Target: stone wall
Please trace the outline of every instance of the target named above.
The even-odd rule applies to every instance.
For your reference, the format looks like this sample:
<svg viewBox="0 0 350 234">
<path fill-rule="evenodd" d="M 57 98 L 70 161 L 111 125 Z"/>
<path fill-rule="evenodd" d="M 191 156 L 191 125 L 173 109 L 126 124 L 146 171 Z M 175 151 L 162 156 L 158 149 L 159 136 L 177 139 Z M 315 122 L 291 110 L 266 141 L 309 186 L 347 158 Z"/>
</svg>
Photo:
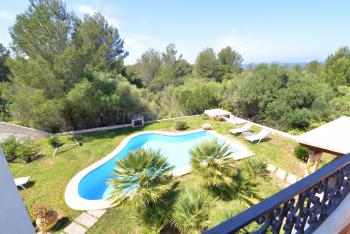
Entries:
<svg viewBox="0 0 350 234">
<path fill-rule="evenodd" d="M 58 135 L 72 135 L 88 133 L 95 132 L 104 131 L 122 128 L 131 127 L 132 127 L 132 124 L 125 124 L 121 125 L 116 125 L 112 126 L 102 127 L 87 129 L 73 131 L 58 133 Z M 192 115 L 188 116 L 184 116 L 172 118 L 162 119 L 157 120 L 145 121 L 144 124 L 148 124 L 153 123 L 166 121 L 173 120 L 178 120 L 187 118 L 192 117 L 199 116 L 201 115 Z"/>
<path fill-rule="evenodd" d="M 0 122 L 0 140 L 8 138 L 10 136 L 14 136 L 18 139 L 22 139 L 28 137 L 32 138 L 33 139 L 50 136 L 51 134 L 47 132 L 21 126 L 4 122 Z"/>
</svg>

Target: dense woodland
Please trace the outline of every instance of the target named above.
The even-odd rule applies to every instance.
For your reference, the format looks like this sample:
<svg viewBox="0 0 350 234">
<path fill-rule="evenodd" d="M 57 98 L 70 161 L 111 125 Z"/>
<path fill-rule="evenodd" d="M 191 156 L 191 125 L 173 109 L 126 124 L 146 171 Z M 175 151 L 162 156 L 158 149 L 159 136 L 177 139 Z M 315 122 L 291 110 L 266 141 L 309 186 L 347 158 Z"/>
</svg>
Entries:
<svg viewBox="0 0 350 234">
<path fill-rule="evenodd" d="M 123 61 L 128 54 L 124 47 L 124 42 L 116 27 L 110 26 L 102 14 L 86 15 L 81 19 L 66 10 L 64 3 L 58 0 L 31 0 L 28 9 L 17 17 L 14 25 L 10 30 L 12 40 L 8 49 L 0 45 L 0 75 L 1 89 L 0 93 L 1 119 L 49 131 L 59 131 L 104 126 L 129 122 L 132 115 L 142 113 L 148 118 L 162 118 L 203 113 L 204 109 L 221 107 L 239 116 L 286 131 L 306 130 L 342 115 L 350 115 L 350 50 L 345 46 L 327 57 L 324 63 L 313 61 L 303 66 L 297 65 L 293 67 L 276 64 L 266 64 L 250 65 L 244 70 L 242 66 L 244 59 L 234 48 L 228 47 L 216 52 L 211 48 L 206 48 L 198 54 L 195 64 L 191 64 L 177 52 L 175 44 L 169 44 L 163 51 L 149 50 L 140 55 L 136 63 L 132 65 L 125 65 Z"/>
</svg>

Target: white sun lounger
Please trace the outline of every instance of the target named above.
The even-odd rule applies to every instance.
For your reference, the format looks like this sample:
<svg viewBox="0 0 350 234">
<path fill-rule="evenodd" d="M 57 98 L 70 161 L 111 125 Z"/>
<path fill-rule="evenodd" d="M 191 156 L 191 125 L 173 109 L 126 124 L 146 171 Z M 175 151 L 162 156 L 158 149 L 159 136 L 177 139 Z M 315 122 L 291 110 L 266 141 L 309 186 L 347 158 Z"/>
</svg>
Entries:
<svg viewBox="0 0 350 234">
<path fill-rule="evenodd" d="M 18 186 L 25 190 L 26 188 L 23 186 L 29 181 L 30 177 L 30 176 L 28 177 L 23 177 L 14 179 L 16 186 Z"/>
<path fill-rule="evenodd" d="M 257 143 L 257 144 L 261 142 L 261 140 L 265 139 L 268 135 L 271 132 L 265 129 L 264 129 L 262 130 L 258 133 L 254 135 L 250 136 L 246 136 L 245 139 L 251 142 L 259 141 Z"/>
<path fill-rule="evenodd" d="M 250 129 L 253 125 L 250 123 L 246 123 L 246 124 L 239 128 L 237 128 L 229 130 L 230 133 L 235 134 L 239 134 L 239 132 L 241 136 L 242 134 L 242 133 L 247 131 L 250 130 Z"/>
</svg>

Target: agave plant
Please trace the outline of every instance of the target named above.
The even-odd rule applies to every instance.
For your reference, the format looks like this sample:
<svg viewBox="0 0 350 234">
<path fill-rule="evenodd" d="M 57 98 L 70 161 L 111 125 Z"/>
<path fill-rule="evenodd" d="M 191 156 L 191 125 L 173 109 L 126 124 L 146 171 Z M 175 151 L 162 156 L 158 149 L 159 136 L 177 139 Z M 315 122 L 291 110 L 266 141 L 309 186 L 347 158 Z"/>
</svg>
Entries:
<svg viewBox="0 0 350 234">
<path fill-rule="evenodd" d="M 160 151 L 140 149 L 129 153 L 124 159 L 116 161 L 117 167 L 114 171 L 113 175 L 114 177 L 109 182 L 114 189 L 109 198 L 113 204 L 124 205 L 126 202 L 137 207 L 144 207 L 151 203 L 155 203 L 170 190 L 171 190 L 174 184 L 172 177 L 169 173 L 173 168 L 173 167 L 169 165 L 166 158 L 161 155 Z"/>
<path fill-rule="evenodd" d="M 204 141 L 198 144 L 195 148 L 190 151 L 191 157 L 191 162 L 194 173 L 200 175 L 206 185 L 210 187 L 215 186 L 220 186 L 230 184 L 232 183 L 233 179 L 236 174 L 236 170 L 234 166 L 234 160 L 231 156 L 230 148 L 226 143 L 221 144 L 216 140 L 212 140 L 210 141 Z"/>
<path fill-rule="evenodd" d="M 175 203 L 173 213 L 173 224 L 179 229 L 181 233 L 200 233 L 208 227 L 209 223 L 209 213 L 212 206 L 214 200 L 207 191 L 202 189 L 198 186 L 187 187 L 187 188 L 179 194 L 178 198 Z"/>
</svg>

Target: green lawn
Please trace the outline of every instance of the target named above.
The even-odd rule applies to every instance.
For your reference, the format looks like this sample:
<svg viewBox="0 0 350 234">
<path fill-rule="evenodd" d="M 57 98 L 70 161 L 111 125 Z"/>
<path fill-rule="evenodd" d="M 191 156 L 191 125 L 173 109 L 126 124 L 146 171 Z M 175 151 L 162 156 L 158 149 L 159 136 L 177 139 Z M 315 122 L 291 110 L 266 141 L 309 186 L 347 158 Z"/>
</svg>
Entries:
<svg viewBox="0 0 350 234">
<path fill-rule="evenodd" d="M 127 128 L 81 135 L 79 137 L 83 144 L 81 147 L 75 147 L 59 153 L 54 157 L 52 157 L 53 149 L 48 144 L 46 139 L 41 139 L 37 141 L 41 149 L 43 157 L 38 160 L 28 164 L 20 163 L 10 163 L 10 168 L 14 177 L 29 176 L 35 181 L 35 184 L 27 190 L 19 191 L 28 209 L 36 202 L 41 202 L 64 213 L 64 216 L 71 220 L 82 212 L 70 209 L 65 203 L 64 198 L 64 192 L 67 184 L 71 178 L 81 170 L 107 155 L 127 136 L 134 133 L 147 130 L 160 130 L 175 131 L 173 127 L 176 121 L 165 121 L 146 125 L 142 128 L 133 129 Z M 266 162 L 270 162 L 277 166 L 297 175 L 302 176 L 304 171 L 305 165 L 298 160 L 293 155 L 293 151 L 296 143 L 288 139 L 275 135 L 271 135 L 271 140 L 254 145 L 246 141 L 241 137 L 237 137 L 230 135 L 246 145 L 259 158 Z M 92 233 L 138 233 L 138 226 L 137 221 L 133 219 L 133 211 L 126 209 L 117 208 L 110 209 L 90 231 Z M 227 131 L 235 126 L 226 122 L 219 122 L 206 119 L 203 116 L 187 118 L 186 120 L 191 129 L 199 129 L 203 123 L 210 123 L 214 130 L 222 134 L 229 135 Z M 270 182 L 269 184 L 261 186 L 261 197 L 267 197 L 281 189 L 278 183 Z M 73 142 L 70 136 L 60 137 L 65 143 Z M 185 176 L 183 184 L 194 179 L 190 176 Z M 63 225 L 60 229 L 55 231 L 62 230 Z"/>
</svg>

